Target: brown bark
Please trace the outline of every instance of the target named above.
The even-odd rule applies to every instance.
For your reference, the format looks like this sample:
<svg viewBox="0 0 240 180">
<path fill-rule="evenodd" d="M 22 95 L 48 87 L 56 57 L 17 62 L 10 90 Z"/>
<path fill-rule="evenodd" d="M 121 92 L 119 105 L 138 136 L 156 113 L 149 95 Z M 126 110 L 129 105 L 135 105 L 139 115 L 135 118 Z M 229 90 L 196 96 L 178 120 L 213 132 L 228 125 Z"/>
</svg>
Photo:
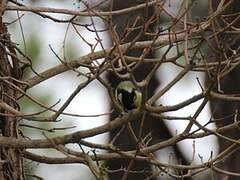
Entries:
<svg viewBox="0 0 240 180">
<path fill-rule="evenodd" d="M 6 103 L 13 108 L 18 109 L 17 98 L 17 91 L 10 85 L 11 83 L 17 85 L 13 79 L 19 80 L 21 77 L 21 69 L 18 61 L 15 57 L 11 57 L 6 53 L 10 52 L 12 54 L 17 55 L 11 43 L 10 37 L 6 27 L 2 21 L 2 19 L 0 16 L 0 32 L 1 40 L 0 38 L 1 43 L 0 48 L 0 75 L 3 79 L 0 83 L 1 89 L 1 100 Z M 0 179 L 13 180 L 24 180 L 23 169 L 23 158 L 20 149 L 12 148 L 0 147 Z M 16 117 L 2 116 L 0 118 L 2 125 L 1 130 L 2 128 L 2 136 L 13 137 L 18 138 L 18 132 L 17 128 L 18 123 Z M 1 113 L 10 114 L 8 111 L 1 109 Z"/>
</svg>

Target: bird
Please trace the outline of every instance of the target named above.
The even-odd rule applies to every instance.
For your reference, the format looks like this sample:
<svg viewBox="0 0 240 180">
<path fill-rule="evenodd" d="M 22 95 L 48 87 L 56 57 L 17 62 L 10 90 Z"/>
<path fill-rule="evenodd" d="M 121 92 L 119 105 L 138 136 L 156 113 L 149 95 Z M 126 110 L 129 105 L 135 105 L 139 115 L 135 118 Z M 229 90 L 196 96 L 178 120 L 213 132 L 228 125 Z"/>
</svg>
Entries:
<svg viewBox="0 0 240 180">
<path fill-rule="evenodd" d="M 125 112 L 132 111 L 130 110 L 136 109 L 140 109 L 142 100 L 142 94 L 140 90 L 130 81 L 121 81 L 117 86 L 115 90 L 115 97 L 117 101 L 121 106 Z"/>
</svg>

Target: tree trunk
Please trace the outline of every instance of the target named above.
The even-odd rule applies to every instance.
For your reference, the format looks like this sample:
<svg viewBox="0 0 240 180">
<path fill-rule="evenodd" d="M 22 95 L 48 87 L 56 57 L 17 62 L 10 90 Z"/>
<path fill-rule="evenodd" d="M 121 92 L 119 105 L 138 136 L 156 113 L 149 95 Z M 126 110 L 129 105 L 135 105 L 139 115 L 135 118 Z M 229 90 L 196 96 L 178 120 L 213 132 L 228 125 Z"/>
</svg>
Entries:
<svg viewBox="0 0 240 180">
<path fill-rule="evenodd" d="M 20 80 L 21 76 L 21 70 L 19 62 L 16 58 L 16 53 L 11 41 L 6 27 L 2 21 L 2 17 L 0 17 L 0 34 L 1 38 L 0 55 L 0 75 L 2 79 L 0 83 L 1 99 L 1 103 L 5 103 L 9 106 L 15 109 L 19 109 L 17 102 L 17 90 L 11 84 L 18 86 L 17 80 Z M 23 169 L 23 158 L 20 149 L 17 149 L 5 147 L 0 147 L 0 179 L 13 180 L 24 180 Z M 18 138 L 17 119 L 16 117 L 11 116 L 11 112 L 6 109 L 0 109 L 1 114 L 0 118 L 2 127 L 1 126 L 2 132 L 2 136 Z M 10 53 L 15 56 L 9 56 L 8 53 Z"/>
</svg>

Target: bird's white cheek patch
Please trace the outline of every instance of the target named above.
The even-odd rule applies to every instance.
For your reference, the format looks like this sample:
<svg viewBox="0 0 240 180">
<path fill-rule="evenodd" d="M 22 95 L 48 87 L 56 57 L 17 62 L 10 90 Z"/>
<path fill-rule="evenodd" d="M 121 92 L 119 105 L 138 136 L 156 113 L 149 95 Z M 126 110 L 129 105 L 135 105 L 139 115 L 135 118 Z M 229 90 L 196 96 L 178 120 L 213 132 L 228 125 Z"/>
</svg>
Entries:
<svg viewBox="0 0 240 180">
<path fill-rule="evenodd" d="M 119 93 L 118 96 L 118 100 L 121 104 L 122 102 L 122 93 Z"/>
</svg>

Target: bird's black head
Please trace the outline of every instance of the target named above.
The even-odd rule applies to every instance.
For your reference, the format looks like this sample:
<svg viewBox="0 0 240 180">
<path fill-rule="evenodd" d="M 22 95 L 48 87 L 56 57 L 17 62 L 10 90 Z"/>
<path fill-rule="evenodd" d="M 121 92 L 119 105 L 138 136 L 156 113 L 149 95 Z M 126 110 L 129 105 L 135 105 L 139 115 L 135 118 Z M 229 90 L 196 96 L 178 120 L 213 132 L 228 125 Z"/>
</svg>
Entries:
<svg viewBox="0 0 240 180">
<path fill-rule="evenodd" d="M 118 98 L 119 103 L 121 103 L 125 111 L 131 110 L 136 108 L 135 104 L 134 106 L 134 101 L 136 97 L 135 89 L 131 89 L 133 90 L 131 91 L 130 92 L 123 89 L 119 89 L 117 90 Z"/>
</svg>

